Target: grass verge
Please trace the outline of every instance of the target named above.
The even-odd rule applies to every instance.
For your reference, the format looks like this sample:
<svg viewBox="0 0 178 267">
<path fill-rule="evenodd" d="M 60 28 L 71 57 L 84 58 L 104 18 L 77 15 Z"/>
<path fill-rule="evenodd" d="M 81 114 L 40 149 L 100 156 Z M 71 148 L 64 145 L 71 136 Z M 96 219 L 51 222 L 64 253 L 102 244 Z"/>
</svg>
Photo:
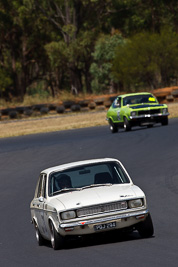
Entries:
<svg viewBox="0 0 178 267">
<path fill-rule="evenodd" d="M 101 111 L 99 112 L 90 112 L 73 114 L 69 115 L 65 115 L 47 116 L 33 119 L 19 120 L 4 121 L 0 122 L 0 138 L 18 136 L 47 132 L 51 132 L 65 130 L 80 128 L 97 126 L 106 125 L 108 124 L 106 120 L 106 111 Z M 178 117 L 178 103 L 172 103 L 168 105 L 170 115 L 169 118 Z"/>
</svg>

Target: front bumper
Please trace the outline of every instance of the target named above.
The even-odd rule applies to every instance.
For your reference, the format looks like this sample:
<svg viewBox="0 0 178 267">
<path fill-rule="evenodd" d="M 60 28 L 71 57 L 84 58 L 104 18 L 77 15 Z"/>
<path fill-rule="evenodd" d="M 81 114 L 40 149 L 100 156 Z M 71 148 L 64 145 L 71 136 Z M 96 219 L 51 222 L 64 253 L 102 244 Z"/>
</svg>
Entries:
<svg viewBox="0 0 178 267">
<path fill-rule="evenodd" d="M 136 119 L 151 118 L 152 119 L 157 118 L 161 118 L 169 116 L 169 113 L 163 113 L 165 114 L 159 113 L 157 114 L 147 114 L 134 116 L 130 116 L 131 121 L 132 120 Z"/>
<path fill-rule="evenodd" d="M 130 116 L 130 120 L 131 126 L 139 126 L 153 124 L 158 123 L 162 123 L 165 118 L 169 116 L 169 113 L 163 113 L 165 114 L 159 113 L 157 114 L 146 114 L 134 116 Z"/>
<path fill-rule="evenodd" d="M 66 234 L 75 235 L 90 234 L 95 233 L 94 226 L 96 225 L 108 223 L 112 222 L 116 222 L 116 228 L 114 229 L 119 229 L 128 227 L 136 224 L 145 219 L 147 215 L 150 212 L 147 210 L 141 210 L 143 211 L 139 211 L 127 213 L 101 218 L 89 220 L 85 220 L 69 223 L 61 223 L 59 226 L 59 233 L 62 229 L 62 235 Z"/>
</svg>

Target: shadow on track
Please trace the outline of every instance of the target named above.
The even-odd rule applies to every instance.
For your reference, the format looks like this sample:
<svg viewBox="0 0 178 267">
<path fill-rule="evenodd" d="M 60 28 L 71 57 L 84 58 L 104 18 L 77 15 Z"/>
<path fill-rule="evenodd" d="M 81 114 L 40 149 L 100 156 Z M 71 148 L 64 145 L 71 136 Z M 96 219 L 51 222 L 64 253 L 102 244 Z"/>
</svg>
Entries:
<svg viewBox="0 0 178 267">
<path fill-rule="evenodd" d="M 95 246 L 99 246 L 103 245 L 116 243 L 125 242 L 136 240 L 141 240 L 145 238 L 141 238 L 138 232 L 136 231 L 135 231 L 131 233 L 124 233 L 118 230 L 115 231 L 102 233 L 100 233 L 92 235 L 88 235 L 76 237 L 72 237 L 72 236 L 66 238 L 64 242 L 64 248 L 63 246 L 62 250 L 69 250 L 73 249 L 80 248 Z M 51 248 L 52 248 L 51 243 L 47 241 L 46 242 L 45 246 Z M 151 238 L 155 237 L 153 236 L 154 237 L 149 237 Z"/>
</svg>

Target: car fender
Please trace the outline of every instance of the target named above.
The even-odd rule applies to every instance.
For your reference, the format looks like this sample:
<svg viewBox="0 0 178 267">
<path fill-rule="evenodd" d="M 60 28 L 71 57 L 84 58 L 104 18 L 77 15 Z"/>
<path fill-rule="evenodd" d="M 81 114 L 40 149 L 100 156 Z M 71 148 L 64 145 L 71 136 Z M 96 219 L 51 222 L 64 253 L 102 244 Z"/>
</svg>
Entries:
<svg viewBox="0 0 178 267">
<path fill-rule="evenodd" d="M 128 121 L 129 119 L 130 121 L 130 109 L 128 107 L 124 107 L 126 108 L 123 108 L 120 115 L 121 115 L 122 121 L 124 121 L 124 117 L 126 117 Z"/>
<path fill-rule="evenodd" d="M 107 117 L 108 123 L 110 120 L 113 124 L 114 123 L 113 120 L 114 119 L 110 116 L 111 117 Z"/>
<path fill-rule="evenodd" d="M 39 227 L 38 223 L 37 218 L 36 216 L 33 216 L 31 222 L 33 224 L 35 224 Z"/>
<path fill-rule="evenodd" d="M 57 221 L 51 216 L 49 216 L 48 219 L 48 226 L 51 220 L 51 222 L 52 222 L 54 226 L 56 231 L 59 232 L 59 227 L 58 229 L 59 223 L 59 221 Z M 58 223 L 58 227 L 57 225 Z M 50 228 L 50 227 L 49 226 L 49 228 Z"/>
</svg>

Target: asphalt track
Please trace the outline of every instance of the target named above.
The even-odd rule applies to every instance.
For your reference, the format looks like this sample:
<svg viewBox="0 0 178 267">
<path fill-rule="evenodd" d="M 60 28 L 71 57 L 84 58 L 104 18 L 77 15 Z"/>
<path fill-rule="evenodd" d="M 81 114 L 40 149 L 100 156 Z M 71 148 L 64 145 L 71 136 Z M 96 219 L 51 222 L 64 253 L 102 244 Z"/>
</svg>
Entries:
<svg viewBox="0 0 178 267">
<path fill-rule="evenodd" d="M 0 266 L 7 267 L 22 267 L 71 266 L 93 266 L 113 266 L 152 267 L 156 266 L 175 267 L 178 263 L 178 119 L 170 119 L 169 126 L 156 126 L 152 128 L 136 128 L 129 132 L 121 131 L 115 134 L 111 134 L 107 126 L 89 128 L 28 136 L 0 139 Z M 137 233 L 120 237 L 116 234 L 92 237 L 87 239 L 67 242 L 64 249 L 60 251 L 54 251 L 49 244 L 38 248 L 33 227 L 30 223 L 30 212 L 29 207 L 40 171 L 45 168 L 68 162 L 99 157 L 112 157 L 120 159 L 128 171 L 133 181 L 145 191 L 155 230 L 155 236 L 148 239 L 141 239 Z"/>
</svg>

